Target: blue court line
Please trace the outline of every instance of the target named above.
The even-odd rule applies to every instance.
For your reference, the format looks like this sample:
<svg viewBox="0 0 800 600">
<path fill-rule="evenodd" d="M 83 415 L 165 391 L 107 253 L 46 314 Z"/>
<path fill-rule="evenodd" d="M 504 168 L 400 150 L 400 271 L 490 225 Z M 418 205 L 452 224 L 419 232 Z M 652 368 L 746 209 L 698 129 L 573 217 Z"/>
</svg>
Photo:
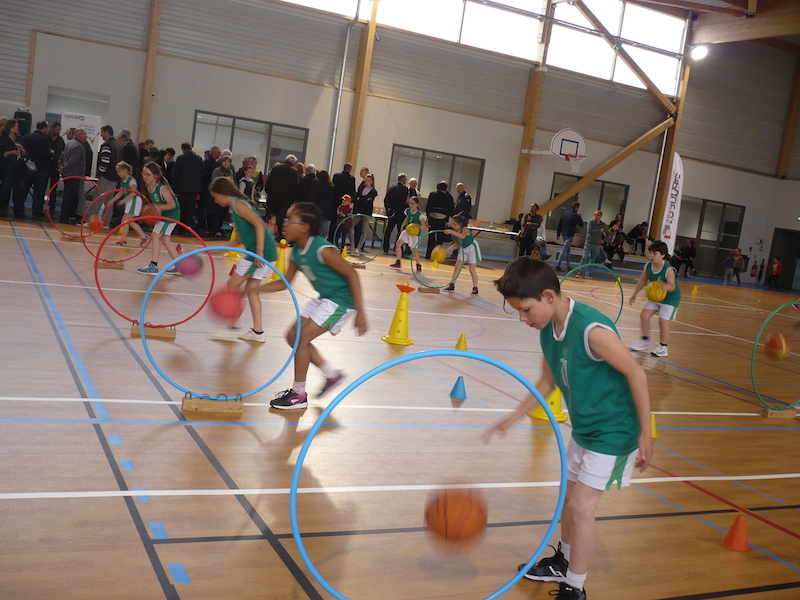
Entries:
<svg viewBox="0 0 800 600">
<path fill-rule="evenodd" d="M 150 497 L 145 495 L 141 496 L 136 496 L 135 499 L 142 502 L 148 502 L 150 501 Z M 131 489 L 134 491 L 145 491 L 145 488 L 141 487 L 135 487 Z"/>
<path fill-rule="evenodd" d="M 182 564 L 179 563 L 167 564 L 172 577 L 175 584 L 187 584 L 191 583 L 189 578 Z"/>
<path fill-rule="evenodd" d="M 126 471 L 136 471 L 136 469 L 131 459 L 120 459 L 120 466 Z"/>
<path fill-rule="evenodd" d="M 116 434 L 112 434 L 108 436 L 109 440 L 112 445 L 123 445 L 120 436 Z"/>
<path fill-rule="evenodd" d="M 59 312 L 46 284 L 43 279 L 34 259 L 23 237 L 15 231 L 15 235 L 21 247 L 36 281 L 40 284 L 39 288 L 44 298 L 51 316 L 54 321 L 63 341 L 67 348 L 71 359 L 86 388 L 89 398 L 99 399 L 100 396 L 77 349 Z M 104 405 L 100 402 L 93 402 L 92 404 L 100 420 L 109 420 L 109 415 Z"/>
<path fill-rule="evenodd" d="M 169 539 L 164 526 L 162 522 L 149 522 L 148 524 L 150 528 L 152 533 L 153 539 Z"/>
<path fill-rule="evenodd" d="M 631 482 L 632 487 L 636 487 L 638 489 L 651 495 L 665 503 L 682 512 L 686 512 L 684 508 L 667 500 L 663 497 L 644 487 L 640 484 L 638 484 Z"/>
<path fill-rule="evenodd" d="M 792 569 L 796 571 L 800 572 L 800 568 L 780 558 L 760 547 L 750 543 L 749 546 Z M 695 516 L 695 518 L 721 532 L 726 534 L 726 530 L 714 524 L 699 516 Z"/>
</svg>

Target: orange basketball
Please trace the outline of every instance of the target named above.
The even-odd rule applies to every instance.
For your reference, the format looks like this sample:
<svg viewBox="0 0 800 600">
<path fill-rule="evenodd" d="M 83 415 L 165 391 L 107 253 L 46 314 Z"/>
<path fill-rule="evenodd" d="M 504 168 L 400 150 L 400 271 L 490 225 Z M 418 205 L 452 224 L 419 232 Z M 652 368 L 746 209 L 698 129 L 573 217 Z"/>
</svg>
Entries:
<svg viewBox="0 0 800 600">
<path fill-rule="evenodd" d="M 765 339 L 765 352 L 769 357 L 781 360 L 787 356 L 791 350 L 791 345 L 788 336 L 781 332 L 770 332 Z"/>
<path fill-rule="evenodd" d="M 141 214 L 142 217 L 156 217 L 160 216 L 160 212 L 158 210 L 154 205 L 150 204 L 146 204 L 142 209 Z M 142 219 L 143 222 L 149 225 L 155 225 L 159 220 L 155 218 L 149 218 L 147 219 Z"/>
<path fill-rule="evenodd" d="M 91 232 L 95 232 L 100 229 L 103 225 L 103 218 L 98 215 L 94 214 L 88 218 L 88 226 Z"/>
<path fill-rule="evenodd" d="M 242 313 L 244 309 L 244 296 L 238 292 L 230 290 L 227 288 L 222 288 L 212 294 L 209 300 L 209 306 L 216 317 L 220 320 L 226 322 L 230 322 L 238 318 Z"/>
<path fill-rule="evenodd" d="M 453 544 L 465 544 L 475 539 L 483 533 L 487 524 L 488 511 L 485 499 L 480 491 L 471 489 L 445 488 L 433 492 L 429 498 L 425 510 L 425 524 L 427 528 L 434 536 Z"/>
</svg>

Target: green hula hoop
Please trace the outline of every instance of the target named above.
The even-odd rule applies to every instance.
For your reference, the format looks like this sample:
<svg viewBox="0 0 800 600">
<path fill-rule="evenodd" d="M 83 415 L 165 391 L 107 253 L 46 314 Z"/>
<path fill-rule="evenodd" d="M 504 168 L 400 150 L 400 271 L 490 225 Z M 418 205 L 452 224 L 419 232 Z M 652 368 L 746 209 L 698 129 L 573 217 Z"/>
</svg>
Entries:
<svg viewBox="0 0 800 600">
<path fill-rule="evenodd" d="M 792 306 L 800 305 L 800 302 L 795 301 L 784 304 L 775 309 L 765 320 L 760 329 L 755 339 L 751 355 L 751 380 L 755 393 L 762 405 L 768 409 L 779 411 L 793 409 L 800 401 L 800 397 L 792 403 L 785 406 L 774 406 L 768 403 L 762 396 L 759 391 L 755 375 L 755 362 L 757 351 L 761 337 L 765 329 L 773 317 L 778 313 L 785 308 Z"/>
<path fill-rule="evenodd" d="M 367 217 L 377 224 L 378 220 L 371 215 L 361 214 L 351 214 L 344 218 L 336 227 L 334 233 L 334 245 L 338 247 L 338 242 L 341 226 L 349 219 L 353 219 L 357 217 Z M 381 253 L 386 232 L 386 228 L 384 228 L 384 235 L 381 239 L 381 247 L 375 255 L 370 258 L 360 261 L 352 259 L 350 254 L 344 259 L 353 264 L 359 264 L 364 265 L 376 259 Z M 355 246 L 357 244 L 357 240 L 353 239 L 352 241 Z"/>
<path fill-rule="evenodd" d="M 568 277 L 576 271 L 589 267 L 598 267 L 606 270 L 614 276 L 615 284 L 620 289 L 620 307 L 617 315 L 613 322 L 615 324 L 617 323 L 622 313 L 624 306 L 624 292 L 621 283 L 620 277 L 611 269 L 605 265 L 597 263 L 587 263 L 587 264 L 576 266 L 565 274 L 562 278 L 560 283 L 562 284 Z"/>
<path fill-rule="evenodd" d="M 461 262 L 461 267 L 454 274 L 450 281 L 440 286 L 431 285 L 420 280 L 417 273 L 414 263 L 414 255 L 413 252 L 409 259 L 411 267 L 411 272 L 414 279 L 423 287 L 437 289 L 443 289 L 456 281 L 460 275 L 464 267 L 464 261 Z M 444 230 L 430 230 L 428 231 L 421 231 L 418 237 L 417 243 L 413 250 L 419 251 L 421 240 L 422 242 L 423 235 L 427 237 L 434 233 L 444 233 Z M 456 236 L 452 239 L 461 249 L 461 242 Z"/>
</svg>

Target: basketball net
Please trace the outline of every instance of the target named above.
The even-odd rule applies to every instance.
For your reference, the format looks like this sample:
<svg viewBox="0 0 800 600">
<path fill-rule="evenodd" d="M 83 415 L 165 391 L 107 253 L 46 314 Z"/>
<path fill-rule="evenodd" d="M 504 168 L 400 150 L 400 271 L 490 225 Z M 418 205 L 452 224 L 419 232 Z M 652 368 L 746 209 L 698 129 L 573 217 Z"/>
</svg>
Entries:
<svg viewBox="0 0 800 600">
<path fill-rule="evenodd" d="M 566 161 L 569 162 L 573 173 L 577 173 L 580 171 L 580 167 L 582 163 L 586 157 L 585 155 L 571 154 L 564 155 Z"/>
</svg>

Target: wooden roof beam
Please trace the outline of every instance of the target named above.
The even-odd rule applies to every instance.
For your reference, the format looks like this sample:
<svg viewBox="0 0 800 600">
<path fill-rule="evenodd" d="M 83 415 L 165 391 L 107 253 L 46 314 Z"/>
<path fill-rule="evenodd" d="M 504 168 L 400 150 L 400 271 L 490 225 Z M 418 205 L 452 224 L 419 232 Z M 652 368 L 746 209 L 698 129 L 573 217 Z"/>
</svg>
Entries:
<svg viewBox="0 0 800 600">
<path fill-rule="evenodd" d="M 654 5 L 649 8 L 661 7 L 682 9 L 684 12 L 689 10 L 697 12 L 711 12 L 734 16 L 738 16 L 743 15 L 745 9 L 730 8 L 722 7 L 683 0 L 637 0 L 634 4 Z"/>
<path fill-rule="evenodd" d="M 762 0 L 758 3 L 756 14 L 748 18 L 743 13 L 741 17 L 729 17 L 715 13 L 702 13 L 691 23 L 690 44 L 721 43 L 753 40 L 800 34 L 800 4 L 793 0 Z"/>
</svg>

